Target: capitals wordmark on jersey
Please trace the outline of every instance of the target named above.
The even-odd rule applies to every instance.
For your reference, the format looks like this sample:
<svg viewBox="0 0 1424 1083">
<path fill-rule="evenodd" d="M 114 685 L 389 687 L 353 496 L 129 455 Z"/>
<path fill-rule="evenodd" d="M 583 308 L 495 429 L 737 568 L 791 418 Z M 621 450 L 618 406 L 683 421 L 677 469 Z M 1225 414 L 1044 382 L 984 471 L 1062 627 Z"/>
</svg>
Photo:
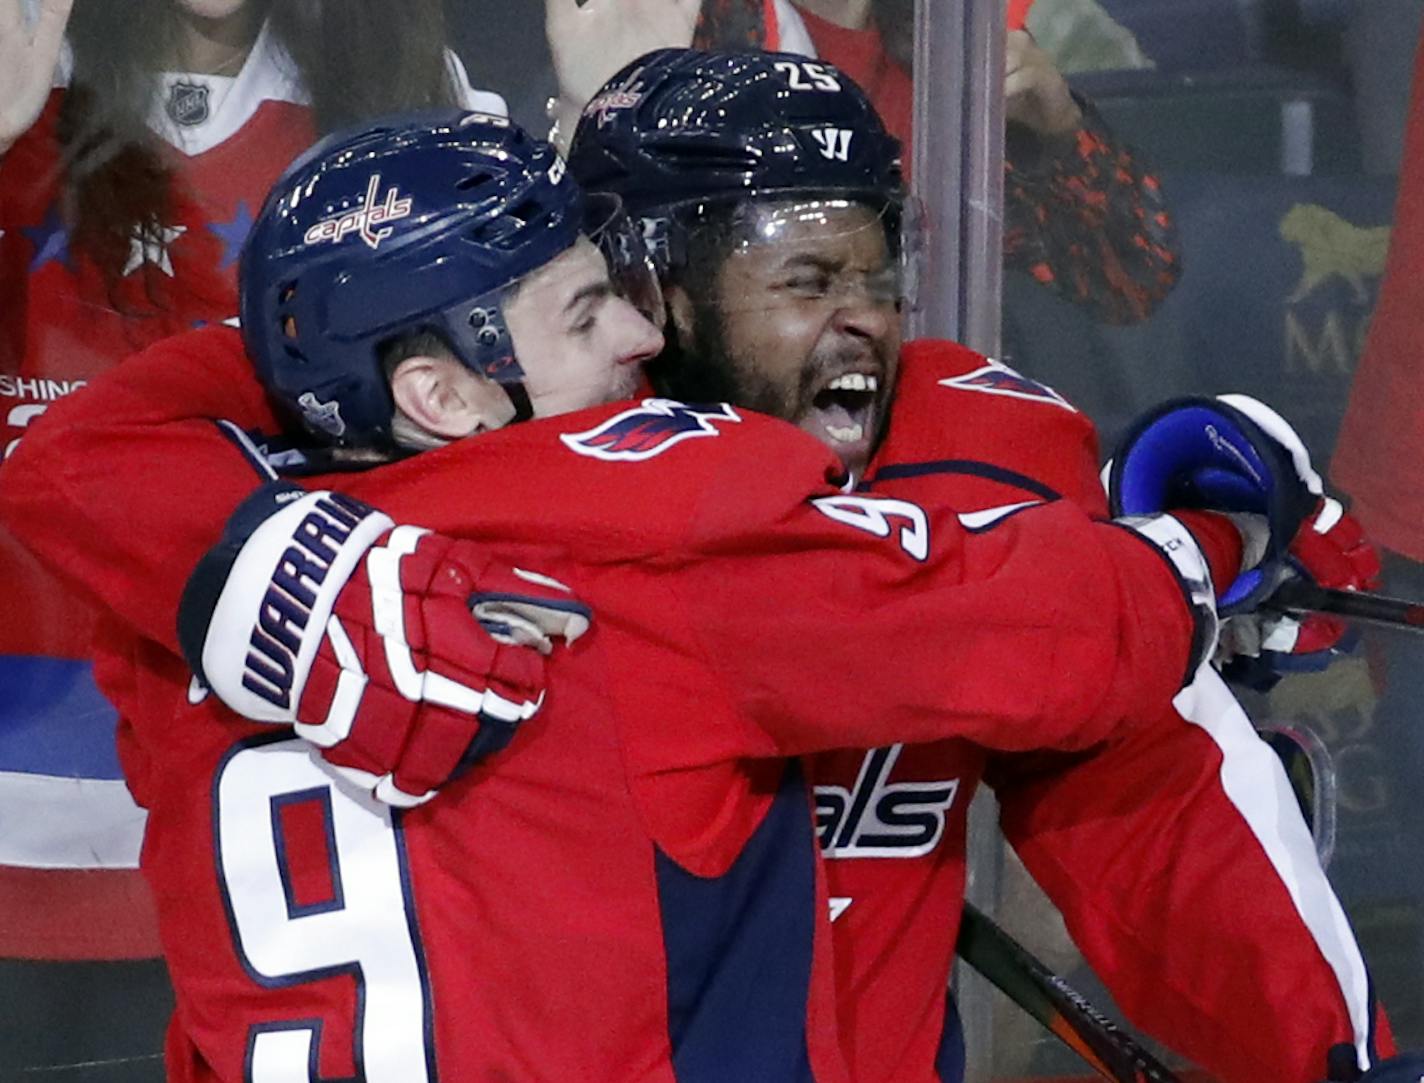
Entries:
<svg viewBox="0 0 1424 1083">
<path fill-rule="evenodd" d="M 875 857 L 886 858 L 916 858 L 931 852 L 943 836 L 947 815 L 959 790 L 959 779 L 891 783 L 889 779 L 904 746 L 898 744 L 866 752 L 858 777 L 852 787 L 822 784 L 815 786 L 817 827 L 822 853 L 829 858 Z"/>
</svg>

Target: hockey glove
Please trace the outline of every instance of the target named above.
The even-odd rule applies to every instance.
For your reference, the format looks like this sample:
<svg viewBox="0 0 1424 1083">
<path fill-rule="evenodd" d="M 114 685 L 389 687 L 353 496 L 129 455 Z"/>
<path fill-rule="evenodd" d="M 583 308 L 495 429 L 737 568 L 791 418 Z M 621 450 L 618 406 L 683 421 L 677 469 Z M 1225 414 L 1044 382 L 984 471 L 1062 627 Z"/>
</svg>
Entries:
<svg viewBox="0 0 1424 1083">
<path fill-rule="evenodd" d="M 1420 1083 L 1424 1078 L 1424 1055 L 1414 1054 L 1402 1054 L 1374 1066 L 1361 1074 L 1359 1070 L 1354 1049 L 1350 1045 L 1342 1044 L 1331 1048 L 1328 1058 L 1329 1065 L 1326 1083 Z"/>
<path fill-rule="evenodd" d="M 557 637 L 571 643 L 589 627 L 590 613 L 563 584 L 540 574 L 498 566 L 474 544 L 394 522 L 387 516 L 341 494 L 272 482 L 250 497 L 230 519 L 222 541 L 202 559 L 186 586 L 179 613 L 179 639 L 191 669 L 229 707 L 249 720 L 294 726 L 338 770 L 387 804 L 408 807 L 428 800 L 442 783 L 504 745 L 542 703 L 546 655 Z"/>
<path fill-rule="evenodd" d="M 1222 617 L 1252 610 L 1268 596 L 1287 573 L 1286 552 L 1300 528 L 1323 495 L 1323 486 L 1299 437 L 1280 416 L 1260 402 L 1246 396 L 1230 395 L 1214 399 L 1178 399 L 1153 410 L 1128 436 L 1108 470 L 1109 499 L 1115 515 L 1141 516 L 1182 508 L 1260 516 L 1265 528 L 1258 547 L 1250 529 L 1243 533 L 1249 558 L 1240 576 L 1219 593 L 1218 604 Z"/>
<path fill-rule="evenodd" d="M 1358 638 L 1342 619 L 1318 613 L 1300 617 L 1274 611 L 1267 605 L 1256 612 L 1234 616 L 1226 622 L 1222 633 L 1223 675 L 1259 690 L 1267 690 L 1286 673 L 1321 671 L 1336 657 L 1352 649 Z M 1378 553 L 1365 537 L 1357 520 L 1345 513 L 1338 502 L 1328 497 L 1320 501 L 1310 519 L 1301 527 L 1289 549 L 1285 564 L 1287 576 L 1299 576 L 1315 584 L 1336 589 L 1370 590 L 1379 588 L 1381 567 Z"/>
</svg>

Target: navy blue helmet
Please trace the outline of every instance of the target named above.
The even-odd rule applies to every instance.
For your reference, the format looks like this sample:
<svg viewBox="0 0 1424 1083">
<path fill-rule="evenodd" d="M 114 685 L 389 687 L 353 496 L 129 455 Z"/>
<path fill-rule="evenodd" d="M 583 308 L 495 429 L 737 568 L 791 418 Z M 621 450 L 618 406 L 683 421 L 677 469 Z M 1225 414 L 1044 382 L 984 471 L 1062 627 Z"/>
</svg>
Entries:
<svg viewBox="0 0 1424 1083">
<path fill-rule="evenodd" d="M 585 228 L 585 201 L 554 149 L 501 118 L 444 109 L 380 122 L 326 137 L 290 166 L 272 189 L 244 245 L 240 270 L 241 324 L 248 352 L 268 392 L 298 411 L 309 429 L 327 442 L 351 446 L 390 446 L 393 403 L 380 358 L 383 346 L 416 332 L 436 332 L 464 364 L 506 385 L 521 415 L 528 413 L 520 369 L 500 307 L 502 290 L 572 246 Z"/>
<path fill-rule="evenodd" d="M 711 52 L 688 49 L 665 49 L 646 54 L 615 75 L 583 110 L 569 156 L 570 169 L 586 191 L 616 193 L 631 216 L 684 224 L 710 206 L 749 199 L 830 197 L 866 203 L 891 214 L 890 226 L 897 232 L 904 193 L 899 141 L 889 134 L 864 91 L 835 66 L 794 54 L 767 52 Z"/>
</svg>

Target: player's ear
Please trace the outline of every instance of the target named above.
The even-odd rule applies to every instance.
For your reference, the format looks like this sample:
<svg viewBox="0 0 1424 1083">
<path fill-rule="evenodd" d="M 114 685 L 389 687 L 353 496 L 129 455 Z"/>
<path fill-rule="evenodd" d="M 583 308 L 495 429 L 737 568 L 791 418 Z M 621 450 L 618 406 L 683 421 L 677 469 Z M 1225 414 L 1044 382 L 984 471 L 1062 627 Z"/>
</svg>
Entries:
<svg viewBox="0 0 1424 1083">
<path fill-rule="evenodd" d="M 391 376 L 391 390 L 397 410 L 424 432 L 442 440 L 451 440 L 503 427 L 514 418 L 514 405 L 500 385 L 471 370 L 452 356 L 415 355 L 400 361 Z"/>
</svg>

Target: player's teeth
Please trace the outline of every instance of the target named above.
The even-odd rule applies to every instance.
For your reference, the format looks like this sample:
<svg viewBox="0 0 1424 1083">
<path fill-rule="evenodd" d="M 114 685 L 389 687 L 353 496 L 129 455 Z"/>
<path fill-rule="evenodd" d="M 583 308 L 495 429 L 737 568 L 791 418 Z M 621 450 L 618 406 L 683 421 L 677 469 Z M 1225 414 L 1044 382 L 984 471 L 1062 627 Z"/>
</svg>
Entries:
<svg viewBox="0 0 1424 1083">
<path fill-rule="evenodd" d="M 873 392 L 878 390 L 878 380 L 876 376 L 857 373 L 849 373 L 836 378 L 827 385 L 829 390 L 868 391 Z"/>
<path fill-rule="evenodd" d="M 826 430 L 837 442 L 853 442 L 861 440 L 864 434 L 864 428 L 859 422 L 846 427 L 826 426 Z"/>
</svg>

